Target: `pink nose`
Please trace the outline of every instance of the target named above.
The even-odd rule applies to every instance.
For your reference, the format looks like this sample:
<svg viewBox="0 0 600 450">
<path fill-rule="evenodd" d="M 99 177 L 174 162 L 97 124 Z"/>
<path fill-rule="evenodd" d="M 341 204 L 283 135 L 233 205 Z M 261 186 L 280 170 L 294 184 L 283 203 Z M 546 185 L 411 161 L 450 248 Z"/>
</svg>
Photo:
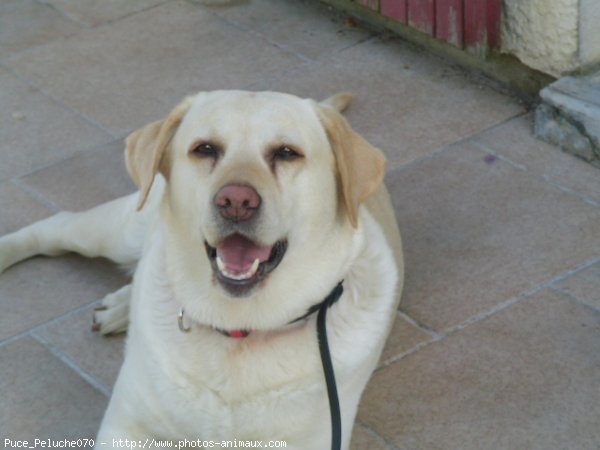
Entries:
<svg viewBox="0 0 600 450">
<path fill-rule="evenodd" d="M 236 222 L 249 220 L 253 217 L 255 213 L 261 205 L 261 198 L 255 189 L 249 185 L 237 184 L 231 184 L 225 186 L 219 190 L 215 197 L 214 202 L 223 218 Z"/>
</svg>

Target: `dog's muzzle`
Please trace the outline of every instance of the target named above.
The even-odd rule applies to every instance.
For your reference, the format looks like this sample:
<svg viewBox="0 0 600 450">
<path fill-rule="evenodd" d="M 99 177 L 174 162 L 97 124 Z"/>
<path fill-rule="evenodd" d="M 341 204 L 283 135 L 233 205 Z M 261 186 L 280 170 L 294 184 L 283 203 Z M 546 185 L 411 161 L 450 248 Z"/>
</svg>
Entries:
<svg viewBox="0 0 600 450">
<path fill-rule="evenodd" d="M 231 295 L 237 297 L 246 296 L 277 267 L 285 255 L 287 248 L 287 239 L 278 240 L 272 245 L 263 246 L 240 234 L 234 233 L 224 239 L 214 247 L 205 242 L 206 251 L 218 283 Z"/>
</svg>

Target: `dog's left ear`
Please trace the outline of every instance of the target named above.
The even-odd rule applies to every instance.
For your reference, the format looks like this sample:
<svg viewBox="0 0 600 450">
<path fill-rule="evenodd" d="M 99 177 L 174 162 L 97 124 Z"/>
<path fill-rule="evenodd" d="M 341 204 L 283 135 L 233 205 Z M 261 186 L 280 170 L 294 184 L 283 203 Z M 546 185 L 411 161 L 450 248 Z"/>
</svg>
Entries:
<svg viewBox="0 0 600 450">
<path fill-rule="evenodd" d="M 324 107 L 330 107 L 337 111 L 341 113 L 345 111 L 350 105 L 354 97 L 353 93 L 345 92 L 340 92 L 320 102 L 320 105 Z"/>
<path fill-rule="evenodd" d="M 168 159 L 167 150 L 184 116 L 190 107 L 192 99 L 187 98 L 176 106 L 165 119 L 149 124 L 128 136 L 126 143 L 125 156 L 128 173 L 140 191 L 137 210 L 142 209 L 148 196 L 156 174 L 159 170 L 167 178 L 170 171 Z"/>
<path fill-rule="evenodd" d="M 321 103 L 317 108 L 317 113 L 326 131 L 336 162 L 342 203 L 345 208 L 352 226 L 356 228 L 358 224 L 358 210 L 360 205 L 372 194 L 376 191 L 382 182 L 385 173 L 386 159 L 383 153 L 378 149 L 374 147 L 352 129 L 344 117 L 328 103 Z"/>
</svg>

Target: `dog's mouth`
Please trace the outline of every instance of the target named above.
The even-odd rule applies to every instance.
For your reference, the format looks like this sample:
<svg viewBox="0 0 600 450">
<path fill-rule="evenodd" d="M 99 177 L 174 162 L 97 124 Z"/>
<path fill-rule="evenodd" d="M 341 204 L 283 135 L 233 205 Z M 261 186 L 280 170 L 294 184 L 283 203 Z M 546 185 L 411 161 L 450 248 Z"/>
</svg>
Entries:
<svg viewBox="0 0 600 450">
<path fill-rule="evenodd" d="M 228 293 L 234 296 L 241 296 L 248 295 L 252 289 L 262 281 L 279 265 L 287 250 L 287 240 L 283 239 L 276 242 L 272 245 L 263 246 L 240 234 L 235 233 L 227 237 L 214 247 L 205 242 L 206 251 L 217 280 Z"/>
</svg>

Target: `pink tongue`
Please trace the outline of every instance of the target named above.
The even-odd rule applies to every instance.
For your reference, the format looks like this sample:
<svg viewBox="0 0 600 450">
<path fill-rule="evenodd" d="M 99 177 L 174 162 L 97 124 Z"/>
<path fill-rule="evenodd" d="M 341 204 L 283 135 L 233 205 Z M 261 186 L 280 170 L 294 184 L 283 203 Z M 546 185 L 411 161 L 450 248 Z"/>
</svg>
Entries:
<svg viewBox="0 0 600 450">
<path fill-rule="evenodd" d="M 273 246 L 259 246 L 250 240 L 238 234 L 234 234 L 226 238 L 217 248 L 217 254 L 224 263 L 227 272 L 237 275 L 248 272 L 257 258 L 262 262 L 268 260 Z"/>
</svg>

